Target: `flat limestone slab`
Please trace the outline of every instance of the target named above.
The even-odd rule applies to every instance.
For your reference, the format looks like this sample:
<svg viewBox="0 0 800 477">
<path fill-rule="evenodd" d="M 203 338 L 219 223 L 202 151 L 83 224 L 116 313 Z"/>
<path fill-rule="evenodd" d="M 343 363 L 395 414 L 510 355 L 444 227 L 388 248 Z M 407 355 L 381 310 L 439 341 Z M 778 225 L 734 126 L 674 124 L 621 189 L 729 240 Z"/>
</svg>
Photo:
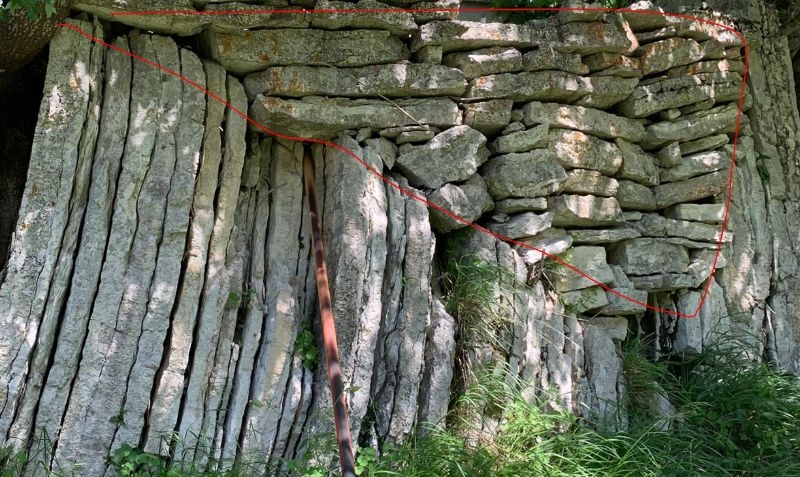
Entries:
<svg viewBox="0 0 800 477">
<path fill-rule="evenodd" d="M 250 107 L 250 116 L 267 128 L 277 133 L 308 138 L 328 139 L 347 129 L 367 127 L 383 129 L 420 123 L 443 128 L 461 124 L 461 114 L 456 103 L 446 98 L 398 100 L 393 103 L 382 100 L 361 99 L 355 100 L 341 98 L 331 99 L 316 97 L 306 97 L 301 100 L 288 100 L 258 95 Z"/>
<path fill-rule="evenodd" d="M 340 67 L 352 67 L 391 63 L 408 59 L 409 53 L 405 45 L 388 31 L 376 30 L 363 30 L 331 31 L 306 29 L 249 30 L 235 33 L 208 30 L 203 38 L 204 48 L 210 58 L 222 64 L 225 69 L 235 74 L 244 74 L 264 69 L 269 66 L 288 65 L 324 65 Z"/>
</svg>

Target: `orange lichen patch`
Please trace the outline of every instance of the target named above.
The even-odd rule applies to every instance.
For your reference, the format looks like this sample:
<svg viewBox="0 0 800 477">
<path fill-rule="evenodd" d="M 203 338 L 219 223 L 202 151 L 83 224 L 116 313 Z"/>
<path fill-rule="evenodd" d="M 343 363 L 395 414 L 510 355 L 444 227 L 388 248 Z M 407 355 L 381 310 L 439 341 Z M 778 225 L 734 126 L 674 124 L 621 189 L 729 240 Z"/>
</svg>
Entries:
<svg viewBox="0 0 800 477">
<path fill-rule="evenodd" d="M 230 54 L 234 49 L 233 41 L 233 37 L 227 35 L 223 35 L 218 38 L 217 44 L 220 53 L 225 54 Z"/>
</svg>

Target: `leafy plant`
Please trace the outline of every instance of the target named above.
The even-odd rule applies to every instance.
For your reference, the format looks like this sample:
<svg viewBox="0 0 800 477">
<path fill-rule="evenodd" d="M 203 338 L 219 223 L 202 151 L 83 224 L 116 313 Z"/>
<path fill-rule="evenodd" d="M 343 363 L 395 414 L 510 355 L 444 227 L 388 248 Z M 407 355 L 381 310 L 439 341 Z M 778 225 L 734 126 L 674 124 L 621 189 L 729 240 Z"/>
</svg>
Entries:
<svg viewBox="0 0 800 477">
<path fill-rule="evenodd" d="M 39 18 L 43 12 L 49 18 L 56 12 L 55 5 L 55 0 L 0 0 L 0 21 L 5 20 L 8 14 L 20 10 L 26 11 L 29 20 L 35 20 Z"/>
<path fill-rule="evenodd" d="M 177 477 L 182 475 L 176 471 L 171 471 L 167 469 L 166 463 L 160 456 L 153 454 L 144 452 L 127 444 L 122 444 L 118 449 L 113 452 L 109 460 L 121 477 Z"/>
<path fill-rule="evenodd" d="M 17 452 L 12 446 L 8 446 L 0 449 L 0 477 L 14 477 L 21 474 L 28 460 L 28 456 L 26 452 L 21 450 Z"/>
<path fill-rule="evenodd" d="M 300 331 L 295 341 L 295 354 L 301 358 L 303 366 L 309 369 L 313 369 L 319 361 L 319 350 L 317 346 L 316 339 L 311 330 L 311 324 L 309 320 L 306 319 L 301 322 Z"/>
</svg>

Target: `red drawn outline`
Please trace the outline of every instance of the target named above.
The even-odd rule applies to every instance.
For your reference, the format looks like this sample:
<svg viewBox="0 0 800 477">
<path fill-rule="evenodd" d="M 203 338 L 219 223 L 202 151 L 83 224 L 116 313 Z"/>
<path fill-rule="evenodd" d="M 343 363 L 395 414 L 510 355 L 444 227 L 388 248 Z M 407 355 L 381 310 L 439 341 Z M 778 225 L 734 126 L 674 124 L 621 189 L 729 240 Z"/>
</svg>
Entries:
<svg viewBox="0 0 800 477">
<path fill-rule="evenodd" d="M 745 37 L 735 29 L 721 23 L 689 15 L 646 10 L 595 8 L 492 8 L 466 7 L 468 8 L 386 9 L 323 9 L 317 10 L 295 9 L 272 9 L 241 11 L 211 11 L 177 10 L 113 12 L 111 16 L 157 15 L 294 14 L 345 13 L 425 13 L 448 12 L 452 13 L 492 11 L 496 12 L 569 11 L 588 11 L 658 15 L 708 23 L 718 28 L 729 31 L 738 36 L 744 49 L 744 65 L 733 142 L 731 162 L 728 181 L 728 188 L 722 224 L 711 271 L 697 308 L 691 315 L 650 305 L 618 292 L 574 266 L 553 255 L 475 224 L 434 203 L 402 187 L 384 176 L 351 151 L 335 143 L 324 140 L 303 138 L 282 134 L 271 130 L 257 122 L 214 93 L 174 71 L 150 60 L 113 45 L 98 38 L 73 25 L 62 23 L 58 26 L 70 28 L 90 40 L 150 65 L 183 81 L 219 102 L 256 128 L 269 135 L 279 138 L 313 144 L 320 144 L 340 151 L 354 159 L 375 176 L 401 193 L 479 231 L 490 235 L 502 241 L 541 253 L 546 257 L 570 269 L 614 295 L 654 311 L 684 318 L 695 318 L 705 302 L 714 276 L 728 220 L 732 195 L 736 153 L 744 98 L 749 68 L 749 49 Z"/>
</svg>

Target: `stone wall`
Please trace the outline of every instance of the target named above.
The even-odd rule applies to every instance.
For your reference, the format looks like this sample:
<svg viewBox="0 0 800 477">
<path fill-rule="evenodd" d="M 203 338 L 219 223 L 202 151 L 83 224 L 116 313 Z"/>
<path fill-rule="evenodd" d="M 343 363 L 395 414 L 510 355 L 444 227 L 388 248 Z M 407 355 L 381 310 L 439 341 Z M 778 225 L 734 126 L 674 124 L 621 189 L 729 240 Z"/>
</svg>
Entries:
<svg viewBox="0 0 800 477">
<path fill-rule="evenodd" d="M 368 445 L 401 441 L 428 422 L 442 424 L 460 370 L 454 363 L 463 324 L 444 309 L 437 262 L 447 244 L 459 243 L 459 253 L 508 270 L 494 285 L 495 298 L 514 319 L 491 343 L 466 351 L 474 363 L 503 365 L 523 379 L 530 400 L 556 389 L 556 402 L 596 424 L 625 426 L 620 343 L 632 333 L 651 333 L 657 354 L 699 351 L 716 333 L 750 332 L 751 353 L 798 372 L 797 321 L 790 296 L 793 252 L 774 252 L 794 221 L 791 210 L 777 214 L 793 196 L 782 181 L 780 148 L 766 161 L 759 156 L 775 142 L 758 135 L 770 114 L 797 119 L 796 105 L 770 109 L 748 95 L 738 116 L 745 61 L 742 40 L 732 32 L 701 21 L 632 13 L 568 12 L 522 24 L 459 21 L 453 12 L 297 13 L 240 14 L 263 4 L 173 1 L 169 10 L 216 10 L 220 15 L 114 15 L 115 3 L 84 0 L 76 8 L 110 22 L 75 20 L 71 24 L 182 75 L 213 94 L 207 96 L 168 72 L 104 48 L 66 28 L 54 39 L 38 131 L 28 181 L 0 300 L 0 427 L 5 442 L 47 450 L 46 467 L 83 462 L 82 475 L 104 475 L 107 453 L 125 443 L 165 454 L 188 447 L 196 460 L 257 456 L 262 469 L 312 449 L 315 436 L 332 430 L 324 369 L 309 363 L 297 338 L 315 327 L 315 285 L 297 136 L 312 141 L 352 432 Z M 273 2 L 269 8 L 353 9 L 352 2 Z M 454 7 L 453 1 L 385 4 L 362 0 L 359 9 Z M 731 211 L 726 210 L 737 120 L 740 124 Z M 128 2 L 128 11 L 164 9 L 161 2 Z M 478 426 L 491 435 L 499 417 L 486 414 Z M 115 21 L 136 27 L 131 33 L 116 35 Z"/>
</svg>

